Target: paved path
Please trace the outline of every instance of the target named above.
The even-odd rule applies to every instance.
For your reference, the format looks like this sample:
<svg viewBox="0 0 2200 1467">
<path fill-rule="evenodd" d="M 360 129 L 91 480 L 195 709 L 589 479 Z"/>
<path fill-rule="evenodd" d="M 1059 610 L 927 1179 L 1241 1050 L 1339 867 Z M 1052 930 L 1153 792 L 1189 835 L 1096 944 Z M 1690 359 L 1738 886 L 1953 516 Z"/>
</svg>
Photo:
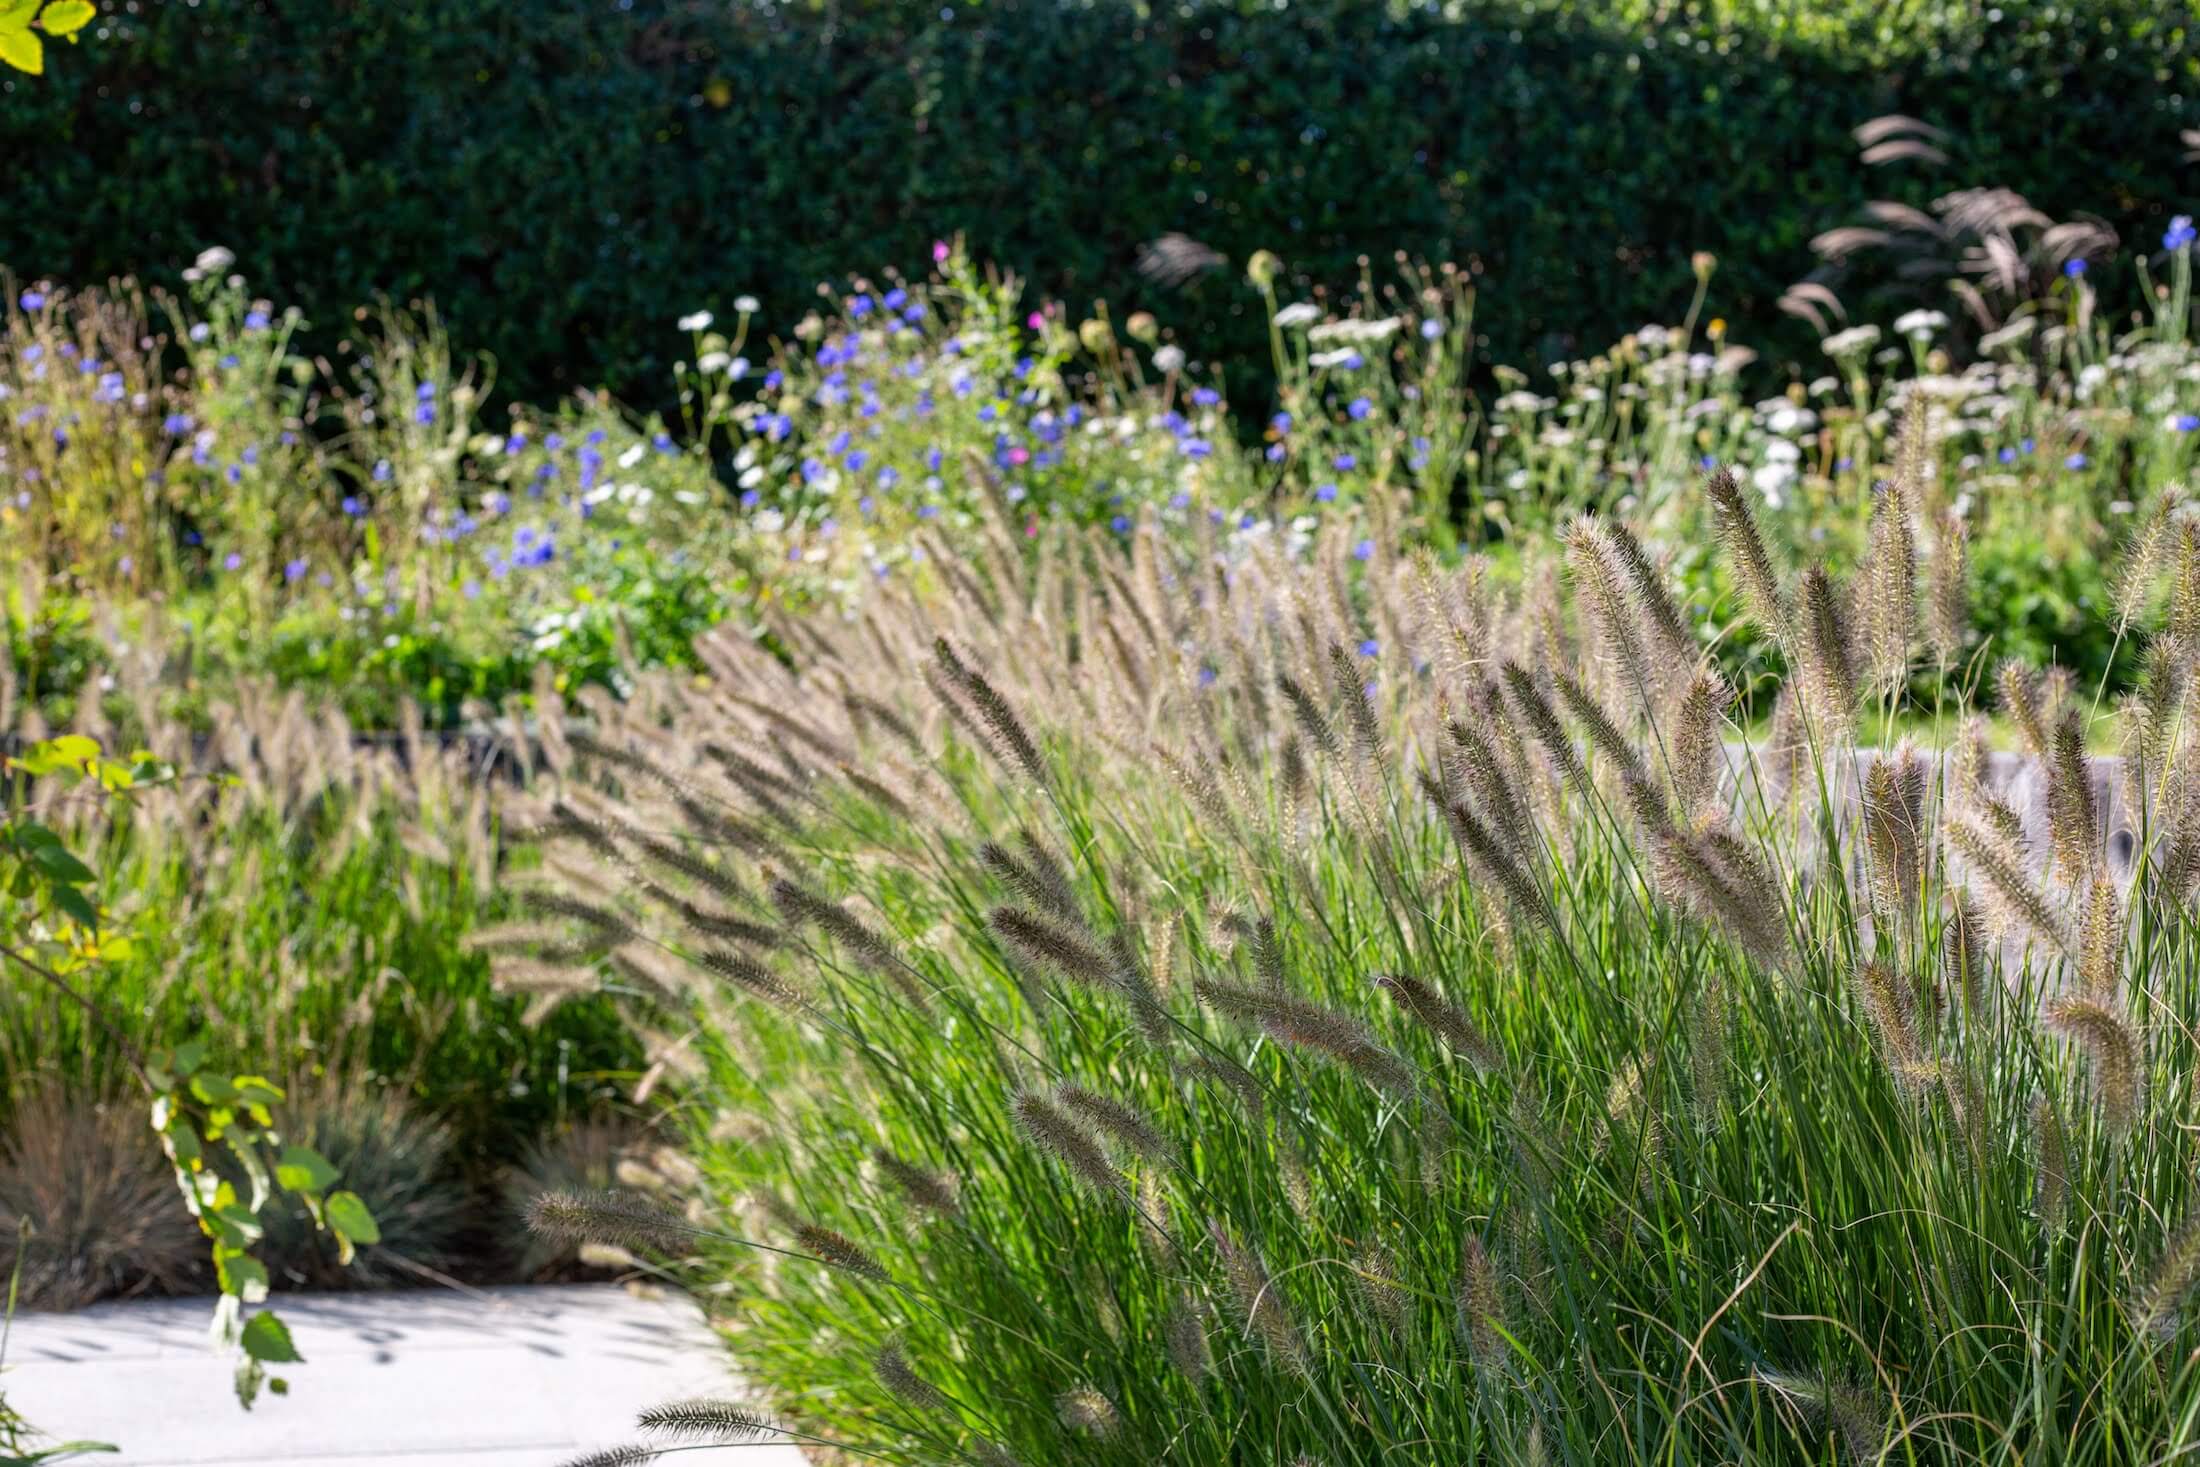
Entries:
<svg viewBox="0 0 2200 1467">
<path fill-rule="evenodd" d="M 230 1389 L 227 1368 L 205 1343 L 210 1299 L 113 1302 L 68 1315 L 18 1315 L 11 1333 L 0 1390 L 30 1422 L 57 1436 L 115 1441 L 124 1452 L 83 1460 L 131 1467 L 551 1467 L 584 1450 L 632 1440 L 635 1411 L 663 1401 L 700 1395 L 739 1396 L 719 1346 L 691 1303 L 673 1296 L 642 1297 L 612 1284 L 441 1291 L 276 1296 L 305 1362 L 285 1369 L 292 1391 L 241 1412 Z M 683 1454 L 671 1460 L 685 1467 L 803 1467 L 792 1446 L 754 1446 Z"/>
</svg>

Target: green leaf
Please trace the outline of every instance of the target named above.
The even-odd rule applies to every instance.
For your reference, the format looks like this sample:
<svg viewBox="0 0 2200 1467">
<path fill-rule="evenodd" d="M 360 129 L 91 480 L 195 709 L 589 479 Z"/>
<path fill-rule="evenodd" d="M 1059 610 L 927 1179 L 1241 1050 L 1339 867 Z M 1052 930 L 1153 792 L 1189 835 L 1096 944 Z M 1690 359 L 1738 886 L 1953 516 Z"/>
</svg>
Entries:
<svg viewBox="0 0 2200 1467">
<path fill-rule="evenodd" d="M 268 1296 L 269 1274 L 264 1264 L 249 1254 L 223 1247 L 215 1249 L 218 1277 L 223 1292 L 240 1298 L 246 1303 L 260 1303 Z"/>
<path fill-rule="evenodd" d="M 54 0 L 39 17 L 38 25 L 49 34 L 57 36 L 71 36 L 96 17 L 96 7 L 87 0 Z"/>
<path fill-rule="evenodd" d="M 331 1195 L 326 1201 L 328 1224 L 341 1238 L 357 1244 L 372 1244 L 381 1241 L 378 1223 L 364 1201 L 353 1191 L 341 1191 Z"/>
<path fill-rule="evenodd" d="M 50 889 L 53 901 L 71 920 L 86 928 L 96 928 L 98 924 L 98 910 L 79 888 L 71 885 L 57 885 Z M 0 34 L 0 48 L 5 46 L 5 36 Z"/>
<path fill-rule="evenodd" d="M 227 1079 L 215 1074 L 195 1074 L 190 1083 L 191 1093 L 202 1102 L 210 1105 L 231 1103 L 238 1099 L 237 1088 Z"/>
<path fill-rule="evenodd" d="M 11 762 L 32 776 L 82 769 L 100 754 L 98 742 L 83 735 L 65 735 L 33 745 Z M 0 3 L 0 58 L 34 75 L 42 72 L 42 44 L 29 29 L 29 20 L 19 0 L 14 3 Z M 17 49 L 12 55 L 7 48 L 11 42 L 27 43 L 28 51 Z M 37 9 L 34 1 L 27 9 Z"/>
<path fill-rule="evenodd" d="M 277 1182 L 286 1190 L 295 1193 L 323 1193 L 341 1177 L 338 1169 L 313 1148 L 301 1145 L 289 1145 L 282 1151 L 276 1171 Z"/>
<path fill-rule="evenodd" d="M 35 846 L 31 853 L 32 859 L 49 877 L 72 884 L 80 885 L 92 882 L 95 878 L 95 873 L 78 858 L 63 847 L 57 844 Z"/>
<path fill-rule="evenodd" d="M 194 1073 L 204 1063 L 207 1047 L 204 1041 L 195 1039 L 178 1046 L 174 1052 L 173 1067 L 178 1075 L 187 1077 Z"/>
<path fill-rule="evenodd" d="M 242 1348 L 252 1360 L 269 1363 L 301 1362 L 303 1358 L 296 1349 L 287 1326 L 271 1311 L 263 1310 L 250 1318 L 244 1326 L 241 1337 Z"/>
</svg>

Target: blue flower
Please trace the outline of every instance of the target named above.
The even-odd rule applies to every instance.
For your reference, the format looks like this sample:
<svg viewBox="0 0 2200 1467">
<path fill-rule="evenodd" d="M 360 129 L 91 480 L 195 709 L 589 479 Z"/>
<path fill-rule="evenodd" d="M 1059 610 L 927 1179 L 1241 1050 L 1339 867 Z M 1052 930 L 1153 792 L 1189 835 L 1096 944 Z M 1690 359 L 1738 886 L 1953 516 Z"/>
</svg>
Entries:
<svg viewBox="0 0 2200 1467">
<path fill-rule="evenodd" d="M 1127 515 L 1117 514 L 1111 521 L 1111 526 L 1116 533 L 1125 534 L 1129 532 L 1133 523 Z"/>
<path fill-rule="evenodd" d="M 2067 277 L 2074 280 L 2082 278 L 2086 272 L 2089 264 L 2083 257 L 2075 257 L 2065 262 L 2061 272 Z"/>
<path fill-rule="evenodd" d="M 223 563 L 225 570 L 233 572 L 241 568 L 243 561 L 241 554 L 237 552 L 230 552 L 225 558 Z"/>
<path fill-rule="evenodd" d="M 847 308 L 849 317 L 859 319 L 868 315 L 872 309 L 873 303 L 869 295 L 860 293 L 849 299 Z"/>
<path fill-rule="evenodd" d="M 2024 455 L 2029 455 L 2035 451 L 2036 443 L 2032 437 L 2025 437 L 2020 440 L 2019 449 Z"/>
<path fill-rule="evenodd" d="M 905 321 L 911 324 L 921 323 L 926 317 L 927 311 L 925 305 L 920 302 L 910 304 L 903 314 Z"/>
<path fill-rule="evenodd" d="M 1365 396 L 1360 396 L 1352 400 L 1347 409 L 1349 417 L 1355 421 L 1365 420 L 1372 412 L 1373 405 L 1370 399 Z"/>
<path fill-rule="evenodd" d="M 1198 685 L 1203 689 L 1212 687 L 1218 679 L 1218 672 L 1212 666 L 1201 665 L 1197 675 Z"/>
<path fill-rule="evenodd" d="M 295 583 L 304 577 L 309 567 L 306 560 L 299 558 L 287 562 L 284 568 L 284 574 L 286 582 Z"/>
<path fill-rule="evenodd" d="M 372 479 L 378 483 L 387 482 L 393 477 L 393 469 L 388 459 L 380 459 L 374 465 L 372 471 Z"/>
<path fill-rule="evenodd" d="M 246 331 L 253 332 L 266 331 L 270 325 L 270 319 L 267 312 L 255 307 L 247 313 L 243 324 Z"/>
<path fill-rule="evenodd" d="M 1423 339 L 1432 342 L 1440 338 L 1444 333 L 1444 323 L 1438 318 L 1427 318 L 1421 324 L 1419 330 Z"/>
<path fill-rule="evenodd" d="M 1197 459 L 1210 457 L 1213 451 L 1211 443 L 1203 438 L 1189 437 L 1180 440 L 1180 450 L 1184 456 Z"/>
<path fill-rule="evenodd" d="M 1219 392 L 1211 388 L 1202 386 L 1194 390 L 1192 394 L 1192 399 L 1195 405 L 1202 407 L 1212 407 L 1218 404 L 1221 399 Z"/>
<path fill-rule="evenodd" d="M 163 419 L 162 429 L 165 434 L 178 437 L 191 432 L 194 426 L 194 419 L 187 414 L 173 413 Z"/>
<path fill-rule="evenodd" d="M 203 343 L 211 336 L 211 328 L 208 323 L 199 322 L 193 324 L 187 333 L 190 340 L 195 343 Z"/>
<path fill-rule="evenodd" d="M 1284 443 L 1278 442 L 1269 445 L 1265 451 L 1265 458 L 1271 463 L 1283 461 L 1287 457 L 1288 451 Z"/>
<path fill-rule="evenodd" d="M 1363 539 L 1354 546 L 1352 553 L 1355 559 L 1364 562 L 1372 559 L 1376 549 L 1375 542 L 1371 539 Z"/>
<path fill-rule="evenodd" d="M 2065 459 L 2065 467 L 2073 471 L 2082 470 L 2087 467 L 2089 460 L 2083 452 L 2073 452 Z"/>
<path fill-rule="evenodd" d="M 1287 434 L 1293 425 L 1293 419 L 1291 413 L 1279 411 L 1271 417 L 1269 424 L 1270 429 L 1278 435 Z"/>
<path fill-rule="evenodd" d="M 19 305 L 25 312 L 34 312 L 42 309 L 47 303 L 48 298 L 44 293 L 35 289 L 24 289 L 19 298 Z"/>
<path fill-rule="evenodd" d="M 1356 456 L 1348 451 L 1335 455 L 1332 462 L 1335 469 L 1340 472 L 1347 472 L 1356 468 L 1357 464 Z"/>
<path fill-rule="evenodd" d="M 2163 237 L 2163 245 L 2166 250 L 2174 251 L 2190 247 L 2200 235 L 2195 228 L 2193 217 L 2189 215 L 2179 215 L 2173 217 Z"/>
<path fill-rule="evenodd" d="M 775 368 L 768 372 L 763 380 L 763 388 L 767 391 L 773 391 L 778 389 L 784 384 L 784 374 L 782 370 Z"/>
<path fill-rule="evenodd" d="M 936 446 L 931 446 L 926 453 L 925 460 L 928 470 L 936 473 L 941 467 L 943 459 L 942 450 Z"/>
<path fill-rule="evenodd" d="M 1327 503 L 1335 501 L 1339 494 L 1338 486 L 1333 483 L 1326 483 L 1317 487 L 1314 493 L 1314 497 L 1318 502 Z"/>
<path fill-rule="evenodd" d="M 890 466 L 885 466 L 880 469 L 876 478 L 877 485 L 882 491 L 894 488 L 900 480 L 900 476 L 897 470 Z"/>
<path fill-rule="evenodd" d="M 1251 530 L 1257 523 L 1257 517 L 1249 511 L 1242 514 L 1239 521 L 1239 529 Z"/>
<path fill-rule="evenodd" d="M 2013 463 L 2018 456 L 2015 448 L 2005 446 L 1998 451 L 1998 461 L 2004 464 Z"/>
<path fill-rule="evenodd" d="M 364 514 L 364 506 L 362 500 L 356 496 L 346 495 L 341 502 L 341 510 L 346 517 L 357 518 Z"/>
<path fill-rule="evenodd" d="M 1374 638 L 1369 638 L 1362 641 L 1358 647 L 1359 655 L 1366 658 L 1373 658 L 1379 655 L 1380 647 L 1379 641 Z"/>
<path fill-rule="evenodd" d="M 2173 426 L 2175 430 L 2181 433 L 2189 433 L 2200 429 L 2200 417 L 2192 414 L 2184 414 L 2178 416 L 2174 421 Z"/>
<path fill-rule="evenodd" d="M 437 394 L 437 387 L 433 382 L 423 381 L 416 388 L 416 401 L 421 402 L 433 401 Z"/>
</svg>

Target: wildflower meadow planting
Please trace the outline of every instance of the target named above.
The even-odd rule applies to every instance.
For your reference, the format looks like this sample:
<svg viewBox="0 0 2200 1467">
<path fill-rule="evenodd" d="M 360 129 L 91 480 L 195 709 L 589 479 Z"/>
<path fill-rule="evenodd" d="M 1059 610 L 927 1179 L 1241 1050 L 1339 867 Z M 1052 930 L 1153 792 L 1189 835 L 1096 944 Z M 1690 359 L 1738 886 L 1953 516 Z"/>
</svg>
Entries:
<svg viewBox="0 0 2200 1467">
<path fill-rule="evenodd" d="M 791 259 L 844 251 L 822 280 L 682 273 L 650 216 L 579 268 L 547 203 L 544 273 L 502 262 L 520 319 L 480 333 L 487 265 L 462 251 L 401 278 L 317 248 L 332 219 L 246 211 L 269 236 L 167 246 L 166 214 L 130 277 L 1 223 L 0 473 L 0 1462 L 162 1461 L 211 1420 L 244 1460 L 488 1451 L 580 1467 L 745 1459 L 928 1464 L 2171 1463 L 2200 1449 L 2200 774 L 2200 330 L 2189 178 L 2105 168 L 2093 201 L 2060 161 L 1993 187 L 1903 181 L 1977 160 L 1924 105 L 1856 117 L 1844 140 L 1886 196 L 1815 185 L 1745 247 L 1722 225 L 1684 253 L 1577 208 L 1579 256 L 1534 267 L 1447 231 L 1476 216 L 1463 163 L 1395 214 L 1311 194 L 1272 239 L 1159 227 L 1106 269 L 1039 188 L 1028 228 L 940 203 L 920 232 L 819 207 Z M 2023 72 L 2002 22 L 1935 13 L 1925 52 L 1823 15 L 1636 14 L 1576 35 L 1543 7 L 1475 5 L 1466 19 L 1402 5 L 1380 44 L 1582 80 L 1621 39 L 1658 80 L 1731 48 L 1765 76 L 1953 59 Z M 547 1398 L 520 1366 L 467 1375 L 525 1311 L 619 1296 L 698 1328 L 645 1410 Z M 54 0 L 0 15 L 0 122 L 113 93 L 121 61 L 182 68 L 200 21 Z M 210 1343 L 177 1406 L 129 1350 L 108 1360 L 48 1319 L 128 1322 L 197 1296 Z M 558 20 L 600 108 L 648 69 L 709 58 L 701 19 L 644 15 L 610 61 L 598 21 Z M 966 45 L 1050 32 L 1041 7 L 855 19 L 854 55 L 906 31 L 927 76 Z M 2099 0 L 2116 65 L 2189 79 L 2187 32 Z M 1281 158 L 1202 161 L 1201 206 L 1267 219 Z M 761 99 L 821 21 L 735 6 Z M 417 1377 L 393 1300 L 436 1300 L 476 1334 Z M 1188 138 L 1226 133 L 1210 59 L 1182 63 Z M 93 185 L 57 156 L 37 195 L 101 200 L 176 140 Z M 583 1333 L 608 1369 L 675 1335 Z M 1286 46 L 1250 8 L 1208 33 Z M 763 104 L 705 81 L 694 117 Z M 1136 7 L 1060 19 L 1062 44 Z M 476 1435 L 434 1437 L 444 1396 Z"/>
</svg>

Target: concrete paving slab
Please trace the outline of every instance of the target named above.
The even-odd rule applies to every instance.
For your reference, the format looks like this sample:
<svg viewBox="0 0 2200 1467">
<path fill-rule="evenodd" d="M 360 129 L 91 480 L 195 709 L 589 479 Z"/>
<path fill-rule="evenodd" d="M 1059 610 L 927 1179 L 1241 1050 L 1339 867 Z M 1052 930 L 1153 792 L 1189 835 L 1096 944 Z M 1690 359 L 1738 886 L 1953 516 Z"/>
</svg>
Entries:
<svg viewBox="0 0 2200 1467">
<path fill-rule="evenodd" d="M 291 1393 L 242 1412 L 230 1390 L 228 1369 L 206 1344 L 211 1299 L 117 1301 L 67 1315 L 19 1315 L 11 1332 L 0 1390 L 27 1419 L 56 1436 L 114 1441 L 123 1454 L 86 1459 L 126 1467 L 401 1467 L 550 1467 L 580 1452 L 633 1439 L 636 1411 L 664 1401 L 697 1396 L 745 1398 L 693 1303 L 672 1294 L 641 1294 L 614 1284 L 277 1296 L 304 1361 L 285 1370 Z M 682 1467 L 802 1467 L 803 1458 L 791 1444 L 683 1453 Z"/>
</svg>

